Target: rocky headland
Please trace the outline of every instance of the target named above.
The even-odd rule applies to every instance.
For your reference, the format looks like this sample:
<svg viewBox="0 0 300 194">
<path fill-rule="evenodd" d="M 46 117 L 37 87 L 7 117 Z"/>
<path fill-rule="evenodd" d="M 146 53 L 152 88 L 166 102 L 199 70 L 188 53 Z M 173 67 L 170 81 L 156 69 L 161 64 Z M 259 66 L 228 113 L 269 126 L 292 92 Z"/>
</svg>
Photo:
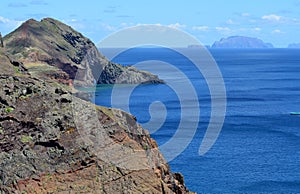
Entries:
<svg viewBox="0 0 300 194">
<path fill-rule="evenodd" d="M 130 84 L 145 83 L 164 83 L 157 76 L 145 71 L 140 71 L 133 67 L 126 67 L 109 61 L 100 53 L 93 42 L 67 25 L 57 20 L 50 18 L 46 18 L 39 21 L 32 19 L 25 22 L 18 28 L 3 38 L 6 52 L 14 57 L 25 65 L 32 74 L 36 74 L 37 77 L 55 79 L 64 83 L 69 83 L 75 80 L 75 84 L 89 86 L 96 82 L 100 84 L 105 83 L 113 84 L 118 83 L 126 83 Z"/>
<path fill-rule="evenodd" d="M 66 31 L 62 30 L 66 25 L 49 18 L 39 22 L 30 19 L 12 33 L 4 37 L 4 48 L 0 48 L 0 149 L 0 193 L 127 193 L 190 193 L 184 183 L 183 176 L 179 173 L 173 173 L 160 152 L 156 143 L 150 136 L 136 121 L 135 117 L 120 110 L 97 106 L 89 102 L 76 97 L 72 93 L 72 83 L 77 71 L 81 71 L 79 76 L 82 84 L 91 83 L 95 79 L 94 68 L 103 67 L 104 76 L 99 83 L 116 83 L 116 76 L 120 73 L 111 67 L 118 67 L 121 72 L 129 69 L 110 62 L 95 49 L 93 43 L 68 27 Z M 160 82 L 157 77 L 145 72 L 148 76 L 131 81 L 142 83 L 154 78 L 153 83 Z M 139 75 L 143 73 L 135 69 L 135 74 L 128 73 L 127 75 Z M 109 70 L 105 69 L 105 64 L 110 64 Z M 41 38 L 49 40 L 40 42 Z"/>
</svg>

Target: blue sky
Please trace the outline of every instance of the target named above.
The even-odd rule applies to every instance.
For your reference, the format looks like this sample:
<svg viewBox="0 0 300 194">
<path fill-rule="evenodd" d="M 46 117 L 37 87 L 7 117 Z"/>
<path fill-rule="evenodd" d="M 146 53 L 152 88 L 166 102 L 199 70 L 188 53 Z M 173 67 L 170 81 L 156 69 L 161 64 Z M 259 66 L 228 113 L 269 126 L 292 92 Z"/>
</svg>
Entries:
<svg viewBox="0 0 300 194">
<path fill-rule="evenodd" d="M 249 1 L 235 0 L 212 0 L 208 1 L 198 0 L 174 1 L 168 0 L 153 0 L 149 1 L 145 0 L 112 0 L 108 1 L 98 0 L 73 1 L 67 0 L 1 0 L 0 15 L 0 32 L 5 35 L 16 28 L 19 25 L 26 20 L 32 18 L 39 20 L 45 17 L 52 17 L 60 20 L 70 25 L 97 43 L 110 34 L 123 28 L 143 24 L 150 24 L 165 25 L 174 28 L 178 28 L 187 32 L 195 36 L 202 44 L 209 45 L 220 38 L 235 35 L 239 35 L 262 38 L 265 42 L 270 42 L 279 47 L 285 47 L 290 43 L 300 43 L 300 0 L 253 0 Z"/>
</svg>

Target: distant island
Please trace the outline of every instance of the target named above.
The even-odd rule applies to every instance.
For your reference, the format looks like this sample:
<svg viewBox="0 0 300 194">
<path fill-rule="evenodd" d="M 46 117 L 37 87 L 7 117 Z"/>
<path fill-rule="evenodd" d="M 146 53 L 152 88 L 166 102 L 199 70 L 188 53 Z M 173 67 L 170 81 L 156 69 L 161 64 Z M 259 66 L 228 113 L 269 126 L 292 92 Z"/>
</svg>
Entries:
<svg viewBox="0 0 300 194">
<path fill-rule="evenodd" d="M 274 48 L 272 44 L 270 43 L 266 43 L 263 41 L 257 38 L 240 36 L 231 36 L 227 38 L 223 38 L 219 41 L 214 42 L 214 44 L 210 47 L 213 48 Z"/>
<path fill-rule="evenodd" d="M 289 48 L 300 48 L 300 43 L 291 43 L 293 44 L 289 44 L 288 47 Z"/>
</svg>

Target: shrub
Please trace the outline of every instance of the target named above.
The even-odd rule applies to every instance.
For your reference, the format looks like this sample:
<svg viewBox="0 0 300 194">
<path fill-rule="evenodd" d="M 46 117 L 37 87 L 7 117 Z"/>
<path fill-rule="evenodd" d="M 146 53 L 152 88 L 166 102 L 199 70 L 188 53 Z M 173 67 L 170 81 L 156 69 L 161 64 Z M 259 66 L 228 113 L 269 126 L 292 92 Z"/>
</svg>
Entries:
<svg viewBox="0 0 300 194">
<path fill-rule="evenodd" d="M 33 138 L 30 136 L 22 136 L 21 138 L 21 142 L 24 143 L 32 142 Z"/>
<path fill-rule="evenodd" d="M 15 109 L 11 107 L 7 107 L 5 110 L 6 113 L 9 113 L 13 111 Z"/>
</svg>

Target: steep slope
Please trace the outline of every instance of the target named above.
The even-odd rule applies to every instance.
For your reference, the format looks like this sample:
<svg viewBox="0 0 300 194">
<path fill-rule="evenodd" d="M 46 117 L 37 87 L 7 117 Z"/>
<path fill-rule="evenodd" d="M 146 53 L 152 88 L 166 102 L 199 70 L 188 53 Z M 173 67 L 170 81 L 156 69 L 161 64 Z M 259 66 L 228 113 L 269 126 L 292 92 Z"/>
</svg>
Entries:
<svg viewBox="0 0 300 194">
<path fill-rule="evenodd" d="M 0 73 L 3 75 L 9 75 L 26 74 L 28 73 L 26 68 L 25 68 L 23 64 L 15 60 L 7 54 L 3 48 L 0 48 Z"/>
<path fill-rule="evenodd" d="M 160 152 L 155 141 L 151 139 L 148 132 L 141 128 L 133 116 L 119 110 L 96 106 L 73 96 L 58 83 L 39 79 L 25 73 L 21 74 L 8 70 L 5 74 L 0 73 L 0 132 L 0 193 L 139 193 L 189 193 L 184 184 L 183 177 L 178 173 L 172 173 Z M 6 55 L 0 54 L 0 59 L 5 59 L 0 61 L 1 67 L 14 69 L 14 65 L 6 60 Z"/>
<path fill-rule="evenodd" d="M 98 80 L 98 83 L 164 83 L 158 77 L 147 72 L 142 72 L 135 69 L 133 70 L 111 62 L 106 59 L 98 50 L 94 44 L 80 33 L 59 21 L 51 18 L 46 18 L 40 21 L 38 21 L 31 19 L 22 24 L 21 26 L 11 33 L 4 37 L 4 46 L 7 52 L 14 55 L 28 67 L 29 71 L 34 67 L 34 72 L 41 77 L 51 77 L 66 83 L 76 80 L 78 85 L 90 85 L 94 83 L 94 80 Z M 50 71 L 44 72 L 44 64 L 56 67 L 59 71 Z M 129 75 L 130 79 L 126 79 Z"/>
<path fill-rule="evenodd" d="M 266 43 L 261 40 L 257 38 L 248 37 L 240 36 L 231 36 L 227 38 L 223 38 L 219 41 L 216 41 L 212 46 L 212 48 L 273 48 L 273 45 L 269 43 Z"/>
</svg>

